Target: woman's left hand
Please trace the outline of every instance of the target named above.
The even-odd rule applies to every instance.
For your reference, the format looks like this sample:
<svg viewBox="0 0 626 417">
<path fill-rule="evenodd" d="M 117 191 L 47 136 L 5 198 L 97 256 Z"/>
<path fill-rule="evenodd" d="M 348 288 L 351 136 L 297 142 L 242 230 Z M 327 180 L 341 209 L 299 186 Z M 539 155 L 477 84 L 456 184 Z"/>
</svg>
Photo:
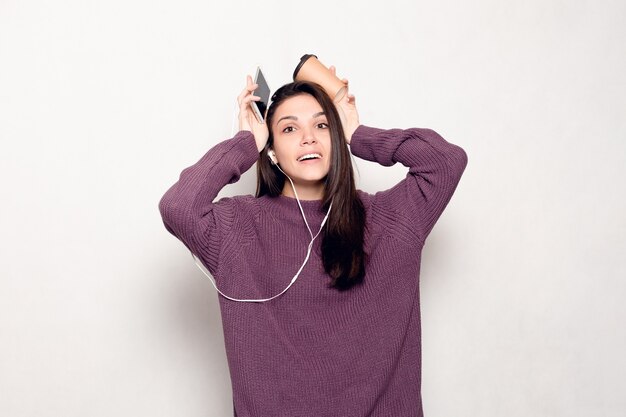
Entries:
<svg viewBox="0 0 626 417">
<path fill-rule="evenodd" d="M 350 144 L 351 138 L 354 132 L 360 124 L 355 102 L 355 96 L 348 91 L 348 80 L 343 77 L 342 81 L 346 86 L 346 93 L 339 100 L 335 102 L 335 105 L 338 110 L 342 123 L 347 143 Z M 329 68 L 332 74 L 336 76 L 336 69 L 332 64 Z"/>
</svg>

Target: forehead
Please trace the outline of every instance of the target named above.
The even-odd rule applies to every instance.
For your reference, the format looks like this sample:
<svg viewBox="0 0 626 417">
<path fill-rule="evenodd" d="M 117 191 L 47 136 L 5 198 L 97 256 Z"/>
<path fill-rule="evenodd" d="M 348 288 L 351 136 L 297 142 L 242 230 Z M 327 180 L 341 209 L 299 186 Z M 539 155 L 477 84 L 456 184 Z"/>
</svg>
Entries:
<svg viewBox="0 0 626 417">
<path fill-rule="evenodd" d="M 299 95 L 291 97 L 282 102 L 276 110 L 275 115 L 275 121 L 285 116 L 295 116 L 299 118 L 311 118 L 314 114 L 322 111 L 322 108 L 315 98 L 309 94 L 299 94 Z"/>
</svg>

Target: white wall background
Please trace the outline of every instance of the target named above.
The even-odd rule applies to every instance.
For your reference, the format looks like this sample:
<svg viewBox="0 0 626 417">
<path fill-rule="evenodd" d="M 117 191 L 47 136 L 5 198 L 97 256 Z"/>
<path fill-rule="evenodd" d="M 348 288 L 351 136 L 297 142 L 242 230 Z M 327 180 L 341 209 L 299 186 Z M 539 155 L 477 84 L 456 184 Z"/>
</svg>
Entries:
<svg viewBox="0 0 626 417">
<path fill-rule="evenodd" d="M 302 53 L 315 53 L 350 81 L 363 124 L 386 128 L 430 127 L 468 151 L 469 165 L 454 197 L 429 239 L 423 255 L 422 289 L 424 410 L 428 417 L 621 416 L 625 415 L 626 279 L 626 3 L 619 0 L 433 1 L 336 2 L 237 2 L 142 0 L 0 1 L 0 278 L 0 416 L 232 416 L 230 385 L 216 291 L 195 266 L 187 249 L 163 228 L 156 204 L 184 168 L 197 161 L 213 144 L 230 137 L 235 100 L 257 63 L 263 66 L 273 90 L 287 82 Z M 404 166 L 387 168 L 359 160 L 360 188 L 372 192 L 390 187 L 406 175 Z M 254 193 L 255 173 L 253 169 L 222 195 Z"/>
</svg>

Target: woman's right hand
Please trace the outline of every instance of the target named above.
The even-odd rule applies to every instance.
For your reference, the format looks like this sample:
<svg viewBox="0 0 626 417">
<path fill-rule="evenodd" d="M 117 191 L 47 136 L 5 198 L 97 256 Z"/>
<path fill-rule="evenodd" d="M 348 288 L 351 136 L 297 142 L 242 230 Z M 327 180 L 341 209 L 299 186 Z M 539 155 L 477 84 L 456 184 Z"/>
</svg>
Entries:
<svg viewBox="0 0 626 417">
<path fill-rule="evenodd" d="M 269 137 L 269 131 L 266 123 L 259 123 L 251 107 L 251 102 L 260 100 L 260 97 L 252 95 L 252 93 L 258 86 L 258 84 L 252 82 L 252 78 L 249 74 L 247 77 L 247 85 L 237 99 L 239 106 L 239 131 L 247 130 L 253 133 L 259 153 L 265 146 Z M 267 113 L 267 109 L 264 118 L 265 119 Z"/>
</svg>

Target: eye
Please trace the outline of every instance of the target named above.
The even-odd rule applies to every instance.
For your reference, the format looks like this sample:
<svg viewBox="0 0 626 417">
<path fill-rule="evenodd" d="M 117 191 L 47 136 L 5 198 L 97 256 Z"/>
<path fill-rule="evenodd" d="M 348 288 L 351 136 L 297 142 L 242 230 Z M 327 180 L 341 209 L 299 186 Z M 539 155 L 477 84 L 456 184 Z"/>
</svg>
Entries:
<svg viewBox="0 0 626 417">
<path fill-rule="evenodd" d="M 322 128 L 328 128 L 328 124 L 324 122 L 320 122 L 322 123 L 318 123 L 317 127 L 318 125 L 318 127 L 322 125 L 325 126 Z"/>
<path fill-rule="evenodd" d="M 282 133 L 288 133 L 292 131 L 286 132 L 287 129 L 293 129 L 293 126 L 289 126 L 285 127 L 282 131 Z"/>
</svg>

